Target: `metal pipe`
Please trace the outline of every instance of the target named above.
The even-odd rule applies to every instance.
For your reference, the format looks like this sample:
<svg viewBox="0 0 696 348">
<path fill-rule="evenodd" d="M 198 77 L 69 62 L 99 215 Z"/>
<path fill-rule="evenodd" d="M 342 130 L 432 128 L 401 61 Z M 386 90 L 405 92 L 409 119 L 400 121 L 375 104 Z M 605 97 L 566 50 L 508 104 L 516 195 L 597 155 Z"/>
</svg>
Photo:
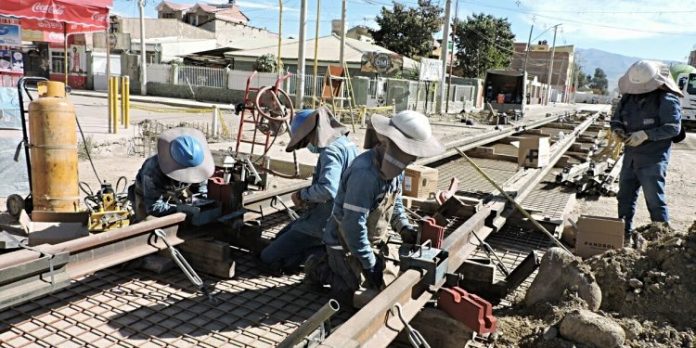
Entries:
<svg viewBox="0 0 696 348">
<path fill-rule="evenodd" d="M 64 82 L 66 87 L 70 86 L 69 85 L 68 80 L 68 41 L 67 22 L 63 22 L 64 44 Z"/>
<path fill-rule="evenodd" d="M 282 51 L 282 23 L 283 5 L 282 0 L 278 0 L 279 11 L 278 28 L 278 38 L 277 61 L 277 68 L 278 76 L 282 75 L 283 66 L 282 57 L 281 59 Z"/>
<path fill-rule="evenodd" d="M 443 34 L 441 52 L 441 74 L 439 83 L 440 95 L 437 100 L 436 107 L 436 111 L 441 114 L 443 113 L 443 109 L 445 98 L 445 90 L 446 86 L 445 83 L 447 68 L 447 57 L 449 41 L 451 4 L 451 0 L 446 1 L 445 9 L 443 29 Z"/>
<path fill-rule="evenodd" d="M 341 24 L 340 43 L 340 47 L 339 58 L 340 64 L 343 68 L 346 64 L 345 57 L 345 48 L 346 26 L 347 0 L 342 0 L 341 15 Z"/>
<path fill-rule="evenodd" d="M 299 327 L 294 332 L 281 342 L 279 343 L 278 348 L 288 348 L 293 347 L 299 344 L 309 335 L 325 322 L 330 319 L 333 315 L 339 311 L 340 307 L 338 301 L 331 299 Z"/>
<path fill-rule="evenodd" d="M 314 58 L 313 73 L 314 77 L 312 82 L 313 82 L 312 90 L 313 92 L 313 97 L 312 104 L 314 109 L 316 106 L 317 89 L 318 67 L 318 56 L 319 40 L 320 18 L 320 8 L 321 0 L 317 0 L 316 23 L 315 31 L 315 35 Z"/>
<path fill-rule="evenodd" d="M 305 92 L 306 61 L 305 51 L 306 47 L 307 0 L 301 0 L 300 19 L 298 54 L 298 61 L 296 91 L 296 98 L 295 105 L 296 109 L 301 110 L 303 107 Z"/>
</svg>

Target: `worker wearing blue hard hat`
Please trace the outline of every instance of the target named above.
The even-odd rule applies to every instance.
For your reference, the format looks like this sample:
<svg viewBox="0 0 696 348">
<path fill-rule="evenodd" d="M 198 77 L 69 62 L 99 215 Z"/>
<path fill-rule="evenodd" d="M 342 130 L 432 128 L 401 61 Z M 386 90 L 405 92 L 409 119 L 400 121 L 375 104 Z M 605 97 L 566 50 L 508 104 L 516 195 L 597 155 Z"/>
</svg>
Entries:
<svg viewBox="0 0 696 348">
<path fill-rule="evenodd" d="M 291 197 L 295 207 L 305 209 L 304 214 L 281 230 L 275 240 L 261 252 L 260 257 L 270 272 L 297 271 L 308 256 L 315 252 L 323 252 L 322 236 L 325 224 L 331 213 L 334 199 L 338 190 L 339 182 L 343 173 L 357 155 L 357 147 L 347 138 L 348 130 L 334 116 L 328 108 L 320 107 L 315 110 L 304 110 L 297 113 L 290 124 L 290 141 L 285 150 L 289 152 L 306 147 L 310 152 L 318 154 L 318 157 L 311 185 L 293 193 Z"/>
<path fill-rule="evenodd" d="M 196 129 L 188 128 L 172 128 L 159 135 L 157 146 L 157 155 L 148 158 L 143 164 L 136 177 L 136 181 L 129 193 L 130 199 L 135 205 L 135 221 L 142 221 L 148 216 L 160 217 L 171 214 L 177 211 L 174 195 L 178 192 L 189 191 L 200 196 L 207 196 L 207 181 L 212 175 L 214 171 L 214 162 L 204 134 Z"/>
</svg>

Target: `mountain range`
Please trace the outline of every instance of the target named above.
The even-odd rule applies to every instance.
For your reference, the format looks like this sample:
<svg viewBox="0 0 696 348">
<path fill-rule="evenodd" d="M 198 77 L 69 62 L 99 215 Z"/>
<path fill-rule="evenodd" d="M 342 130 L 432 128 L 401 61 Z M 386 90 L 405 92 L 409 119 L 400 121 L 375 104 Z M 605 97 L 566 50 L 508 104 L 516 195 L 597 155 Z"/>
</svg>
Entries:
<svg viewBox="0 0 696 348">
<path fill-rule="evenodd" d="M 576 62 L 582 67 L 583 72 L 590 75 L 594 74 L 595 68 L 599 67 L 606 73 L 608 81 L 609 91 L 617 87 L 619 79 L 634 62 L 643 58 L 627 56 L 592 48 L 576 48 L 575 55 Z M 677 62 L 663 60 L 666 64 L 677 63 Z"/>
</svg>

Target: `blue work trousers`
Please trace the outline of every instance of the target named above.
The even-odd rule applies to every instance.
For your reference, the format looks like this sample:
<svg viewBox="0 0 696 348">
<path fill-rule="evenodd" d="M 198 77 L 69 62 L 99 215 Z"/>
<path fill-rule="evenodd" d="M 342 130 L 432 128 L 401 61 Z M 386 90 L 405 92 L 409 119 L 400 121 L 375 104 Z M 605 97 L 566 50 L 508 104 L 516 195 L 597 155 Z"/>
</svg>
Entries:
<svg viewBox="0 0 696 348">
<path fill-rule="evenodd" d="M 281 270 L 294 270 L 300 267 L 309 256 L 314 253 L 323 253 L 323 243 L 321 238 L 315 237 L 293 228 L 294 223 L 291 223 L 286 226 L 278 233 L 278 237 L 268 246 L 262 251 L 260 257 L 263 263 L 274 269 Z"/>
<path fill-rule="evenodd" d="M 625 220 L 625 230 L 628 235 L 633 229 L 633 219 L 635 215 L 636 207 L 640 188 L 642 187 L 644 196 L 652 222 L 669 222 L 668 210 L 665 193 L 666 176 L 668 164 L 668 161 L 661 161 L 654 164 L 644 165 L 638 168 L 634 167 L 633 161 L 625 160 L 620 174 L 619 183 L 619 191 L 617 195 L 619 217 Z"/>
</svg>

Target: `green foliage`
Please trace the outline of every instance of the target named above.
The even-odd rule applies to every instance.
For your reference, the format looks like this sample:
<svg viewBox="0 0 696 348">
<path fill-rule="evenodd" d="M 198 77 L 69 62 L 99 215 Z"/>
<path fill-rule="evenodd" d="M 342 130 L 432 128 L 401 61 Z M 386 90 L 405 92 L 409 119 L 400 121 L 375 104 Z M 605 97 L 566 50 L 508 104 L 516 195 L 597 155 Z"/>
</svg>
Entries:
<svg viewBox="0 0 696 348">
<path fill-rule="evenodd" d="M 467 77 L 483 77 L 488 69 L 502 69 L 508 67 L 511 61 L 513 53 L 514 35 L 511 30 L 511 23 L 505 18 L 499 18 L 481 13 L 469 17 L 464 21 L 456 20 L 453 24 L 453 31 L 454 41 L 456 45 L 457 73 Z"/>
<path fill-rule="evenodd" d="M 277 68 L 277 59 L 275 55 L 271 54 L 266 54 L 257 58 L 255 65 L 255 70 L 259 72 L 276 72 Z"/>
<path fill-rule="evenodd" d="M 595 94 L 608 95 L 608 82 L 606 73 L 600 68 L 596 68 L 593 76 L 590 82 L 589 87 L 593 90 Z"/>
<path fill-rule="evenodd" d="M 441 29 L 443 9 L 431 0 L 418 0 L 418 8 L 407 7 L 401 3 L 394 1 L 391 10 L 383 6 L 380 13 L 375 19 L 380 29 L 370 31 L 376 43 L 402 55 L 409 57 L 419 56 L 428 57 L 434 48 L 434 39 L 433 35 Z"/>
<path fill-rule="evenodd" d="M 591 76 L 586 74 L 583 70 L 582 66 L 576 63 L 573 63 L 573 82 L 576 86 L 578 90 L 582 90 L 586 89 L 591 80 Z"/>
</svg>

